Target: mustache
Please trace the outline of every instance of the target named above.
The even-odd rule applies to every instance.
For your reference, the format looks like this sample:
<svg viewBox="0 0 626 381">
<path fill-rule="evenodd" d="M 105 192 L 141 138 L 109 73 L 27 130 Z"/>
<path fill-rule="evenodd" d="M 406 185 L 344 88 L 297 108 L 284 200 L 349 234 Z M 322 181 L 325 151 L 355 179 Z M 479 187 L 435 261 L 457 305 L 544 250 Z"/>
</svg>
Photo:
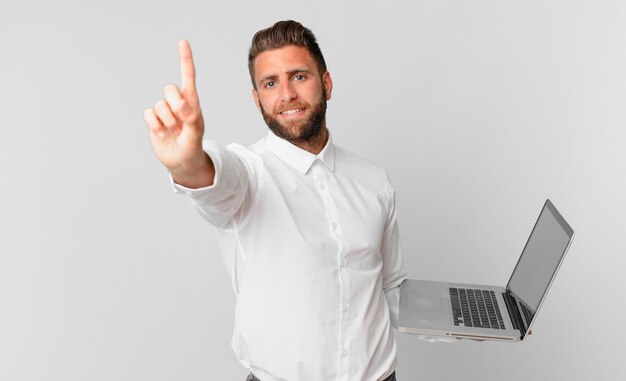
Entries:
<svg viewBox="0 0 626 381">
<path fill-rule="evenodd" d="M 300 103 L 294 103 L 284 106 L 279 107 L 281 108 L 276 108 L 274 111 L 275 115 L 291 109 L 305 109 L 309 107 L 310 106 L 306 103 L 298 102 Z"/>
</svg>

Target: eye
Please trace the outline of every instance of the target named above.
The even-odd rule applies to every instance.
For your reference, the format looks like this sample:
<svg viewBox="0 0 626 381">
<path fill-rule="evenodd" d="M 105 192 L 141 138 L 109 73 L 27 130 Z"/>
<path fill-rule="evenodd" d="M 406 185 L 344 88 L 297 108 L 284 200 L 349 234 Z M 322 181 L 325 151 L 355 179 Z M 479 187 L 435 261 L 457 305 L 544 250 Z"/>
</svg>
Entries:
<svg viewBox="0 0 626 381">
<path fill-rule="evenodd" d="M 296 81 L 301 81 L 305 79 L 306 78 L 305 76 L 300 74 L 301 75 L 295 75 L 294 78 Z"/>
<path fill-rule="evenodd" d="M 272 88 L 277 84 L 273 81 L 271 81 L 267 82 L 264 86 L 266 88 Z"/>
</svg>

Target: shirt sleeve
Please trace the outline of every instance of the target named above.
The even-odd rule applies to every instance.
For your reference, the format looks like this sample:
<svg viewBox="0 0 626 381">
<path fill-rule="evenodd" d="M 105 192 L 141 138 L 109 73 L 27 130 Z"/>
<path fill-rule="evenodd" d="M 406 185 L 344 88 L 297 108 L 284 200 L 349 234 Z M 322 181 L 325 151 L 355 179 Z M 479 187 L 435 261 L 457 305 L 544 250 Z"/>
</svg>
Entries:
<svg viewBox="0 0 626 381">
<path fill-rule="evenodd" d="M 202 217 L 211 224 L 220 229 L 227 229 L 236 224 L 241 225 L 246 222 L 246 218 L 256 202 L 259 177 L 259 163 L 260 159 L 247 149 L 237 144 L 232 144 L 226 147 L 212 141 L 203 141 L 203 149 L 210 156 L 215 168 L 214 182 L 211 186 L 195 189 L 188 188 L 175 183 L 170 173 L 170 179 L 174 192 L 188 196 Z"/>
<path fill-rule="evenodd" d="M 391 324 L 394 329 L 398 329 L 400 291 L 400 284 L 408 277 L 404 266 L 397 223 L 396 210 L 395 191 L 389 184 L 389 191 L 390 195 L 388 219 L 383 238 L 381 252 L 383 259 L 383 287 L 389 310 Z M 418 339 L 429 342 L 438 342 L 449 343 L 459 341 L 455 338 L 419 335 L 415 335 Z"/>
<path fill-rule="evenodd" d="M 399 285 L 406 279 L 407 275 L 404 265 L 401 247 L 396 214 L 396 208 L 395 191 L 387 180 L 388 214 L 381 243 L 381 254 L 383 261 L 382 271 L 383 275 L 383 288 L 389 309 L 391 323 L 393 328 L 398 329 L 397 325 L 399 310 Z"/>
</svg>

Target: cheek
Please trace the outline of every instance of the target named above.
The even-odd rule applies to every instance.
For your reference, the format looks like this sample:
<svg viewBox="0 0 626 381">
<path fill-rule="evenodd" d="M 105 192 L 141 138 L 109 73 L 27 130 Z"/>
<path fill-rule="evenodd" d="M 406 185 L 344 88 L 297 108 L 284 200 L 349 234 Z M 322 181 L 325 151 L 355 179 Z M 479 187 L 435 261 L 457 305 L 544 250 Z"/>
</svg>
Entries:
<svg viewBox="0 0 626 381">
<path fill-rule="evenodd" d="M 273 108 L 274 102 L 270 97 L 266 96 L 259 96 L 259 104 L 264 111 L 267 112 L 272 112 L 274 108 L 274 106 Z"/>
<path fill-rule="evenodd" d="M 326 97 L 326 92 L 325 88 L 322 83 L 321 86 L 315 86 L 308 90 L 309 98 L 309 103 L 313 104 L 318 103 L 320 99 L 325 99 Z"/>
</svg>

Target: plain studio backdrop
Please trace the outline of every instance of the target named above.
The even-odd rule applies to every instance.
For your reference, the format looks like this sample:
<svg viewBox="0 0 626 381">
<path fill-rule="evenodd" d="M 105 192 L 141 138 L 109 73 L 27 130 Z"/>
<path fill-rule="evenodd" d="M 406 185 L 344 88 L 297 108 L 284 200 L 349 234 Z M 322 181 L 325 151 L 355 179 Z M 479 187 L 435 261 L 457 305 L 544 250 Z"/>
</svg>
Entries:
<svg viewBox="0 0 626 381">
<path fill-rule="evenodd" d="M 401 1 L 391 2 L 203 1 L 87 1 L 24 2 L 0 0 L 0 190 L 0 380 L 243 380 L 247 373 L 238 363 L 230 347 L 235 297 L 218 249 L 213 229 L 199 217 L 187 199 L 172 193 L 165 170 L 153 155 L 142 111 L 161 98 L 164 84 L 180 82 L 177 39 L 189 38 L 195 57 L 198 90 L 206 122 L 205 136 L 222 143 L 251 144 L 265 135 L 267 129 L 253 103 L 246 61 L 252 33 L 283 19 L 297 19 L 316 33 L 335 83 L 327 118 L 335 142 L 385 167 L 397 191 L 405 263 L 410 277 L 505 285 L 545 199 L 550 198 L 576 231 L 574 242 L 528 340 L 516 344 L 466 341 L 450 344 L 431 344 L 398 332 L 398 380 L 504 379 L 515 380 L 624 380 L 624 317 L 625 265 L 623 241 L 626 235 L 626 3 L 622 1 Z"/>
</svg>

